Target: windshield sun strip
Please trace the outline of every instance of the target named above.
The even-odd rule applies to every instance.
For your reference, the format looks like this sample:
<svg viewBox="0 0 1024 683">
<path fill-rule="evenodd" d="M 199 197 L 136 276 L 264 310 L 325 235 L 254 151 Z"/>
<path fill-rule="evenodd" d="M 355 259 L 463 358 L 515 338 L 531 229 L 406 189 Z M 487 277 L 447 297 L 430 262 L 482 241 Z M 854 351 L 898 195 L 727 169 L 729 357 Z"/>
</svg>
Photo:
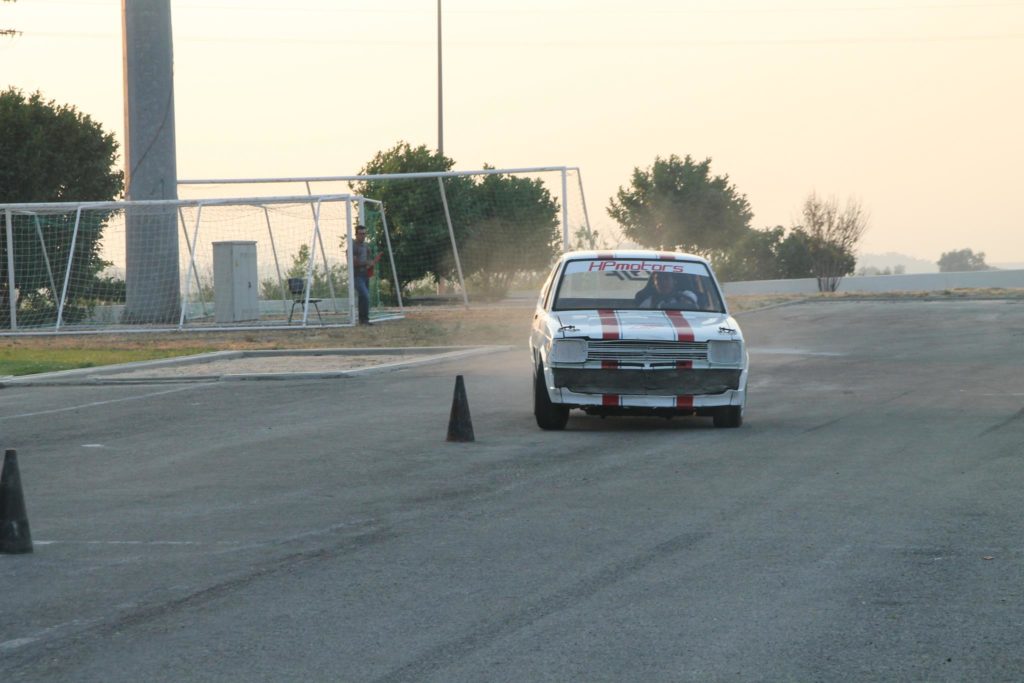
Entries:
<svg viewBox="0 0 1024 683">
<path fill-rule="evenodd" d="M 677 310 L 687 312 L 714 313 L 728 313 L 723 293 L 718 285 L 708 264 L 700 261 L 677 259 L 639 258 L 635 259 L 624 259 L 644 262 L 673 263 L 680 263 L 704 266 L 707 272 L 707 276 L 700 276 L 709 282 L 713 288 L 720 306 L 715 308 L 707 309 L 685 309 L 681 308 L 661 309 L 647 309 L 635 307 L 613 307 L 613 310 L 632 311 L 657 310 Z M 600 260 L 592 258 L 581 258 L 579 259 L 571 259 L 562 264 L 558 279 L 557 285 L 550 302 L 550 310 L 554 312 L 581 311 L 597 310 L 606 307 L 597 305 L 584 307 L 580 306 L 563 307 L 559 306 L 567 268 L 571 263 L 592 262 Z"/>
</svg>

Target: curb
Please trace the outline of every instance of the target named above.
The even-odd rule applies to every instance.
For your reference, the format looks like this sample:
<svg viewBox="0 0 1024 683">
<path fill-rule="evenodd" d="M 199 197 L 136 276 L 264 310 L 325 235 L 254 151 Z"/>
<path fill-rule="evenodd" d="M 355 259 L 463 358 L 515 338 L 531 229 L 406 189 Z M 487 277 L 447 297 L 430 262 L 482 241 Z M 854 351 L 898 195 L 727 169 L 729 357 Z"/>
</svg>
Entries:
<svg viewBox="0 0 1024 683">
<path fill-rule="evenodd" d="M 247 350 L 213 352 L 182 357 L 69 370 L 33 375 L 0 377 L 0 388 L 38 386 L 155 384 L 226 381 L 327 379 L 360 376 L 443 362 L 492 353 L 511 350 L 513 346 L 474 346 L 470 347 L 398 347 L 352 348 Z M 181 365 L 202 365 L 217 361 L 253 357 L 298 356 L 370 356 L 395 354 L 421 357 L 388 363 L 358 367 L 345 370 L 302 372 L 199 374 L 169 378 L 129 378 L 119 379 L 110 376 L 148 368 L 160 368 Z"/>
<path fill-rule="evenodd" d="M 734 317 L 769 310 L 806 303 L 810 301 L 810 299 L 801 299 L 799 300 L 780 302 L 742 311 L 734 312 L 729 312 Z"/>
<path fill-rule="evenodd" d="M 828 299 L 805 298 L 777 303 L 737 312 L 729 313 L 734 316 L 744 315 L 784 307 L 806 304 L 829 303 L 881 303 L 946 302 L 984 301 L 1001 301 L 1013 304 L 1024 304 L 1024 299 L 1017 297 L 995 296 L 926 296 L 847 296 Z"/>
</svg>

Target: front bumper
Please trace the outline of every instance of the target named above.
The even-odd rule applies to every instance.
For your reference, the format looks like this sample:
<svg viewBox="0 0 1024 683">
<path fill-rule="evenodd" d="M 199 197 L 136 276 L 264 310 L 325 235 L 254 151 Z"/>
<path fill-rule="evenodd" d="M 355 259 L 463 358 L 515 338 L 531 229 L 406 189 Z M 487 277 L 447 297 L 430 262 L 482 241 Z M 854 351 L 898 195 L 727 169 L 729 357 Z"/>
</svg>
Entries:
<svg viewBox="0 0 1024 683">
<path fill-rule="evenodd" d="M 616 370 L 589 368 L 556 368 L 552 370 L 555 388 L 568 390 L 573 393 L 582 394 L 680 395 L 720 394 L 726 391 L 739 389 L 742 370 L 738 368 L 734 369 L 710 368 L 703 369 L 683 368 L 657 369 L 628 369 Z"/>
<path fill-rule="evenodd" d="M 747 368 L 729 368 L 630 370 L 620 369 L 556 368 L 546 367 L 544 373 L 551 402 L 572 407 L 635 408 L 667 409 L 683 412 L 704 408 L 731 406 L 745 407 Z"/>
</svg>

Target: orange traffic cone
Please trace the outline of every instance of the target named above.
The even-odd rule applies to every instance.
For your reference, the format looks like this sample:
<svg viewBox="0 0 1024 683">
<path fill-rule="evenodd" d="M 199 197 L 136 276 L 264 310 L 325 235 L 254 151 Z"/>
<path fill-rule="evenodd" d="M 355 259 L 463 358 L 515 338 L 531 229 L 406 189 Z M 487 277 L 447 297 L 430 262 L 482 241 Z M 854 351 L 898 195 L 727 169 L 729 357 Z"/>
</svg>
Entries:
<svg viewBox="0 0 1024 683">
<path fill-rule="evenodd" d="M 16 451 L 8 448 L 5 452 L 2 469 L 0 473 L 0 553 L 12 554 L 33 552 L 33 548 L 22 489 Z"/>
<path fill-rule="evenodd" d="M 448 429 L 447 441 L 462 442 L 471 442 L 475 441 L 463 376 L 457 375 Z"/>
</svg>

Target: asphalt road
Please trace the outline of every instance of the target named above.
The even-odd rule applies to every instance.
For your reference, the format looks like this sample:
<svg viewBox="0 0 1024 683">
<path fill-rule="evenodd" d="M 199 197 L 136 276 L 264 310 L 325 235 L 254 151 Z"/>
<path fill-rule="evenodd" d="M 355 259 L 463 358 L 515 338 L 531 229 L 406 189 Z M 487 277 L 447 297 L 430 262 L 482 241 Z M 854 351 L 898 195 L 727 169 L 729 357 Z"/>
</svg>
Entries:
<svg viewBox="0 0 1024 683">
<path fill-rule="evenodd" d="M 707 419 L 572 418 L 565 433 L 541 433 L 532 416 L 526 349 L 373 376 L 311 381 L 15 388 L 0 390 L 0 448 L 17 448 L 35 547 L 33 555 L 0 555 L 0 681 L 835 681 L 1007 681 L 1024 679 L 1024 304 L 969 301 L 804 304 L 745 314 L 740 319 L 753 350 L 748 422 L 739 430 L 714 430 Z M 444 441 L 456 373 L 464 374 L 477 442 L 458 445 Z"/>
</svg>

